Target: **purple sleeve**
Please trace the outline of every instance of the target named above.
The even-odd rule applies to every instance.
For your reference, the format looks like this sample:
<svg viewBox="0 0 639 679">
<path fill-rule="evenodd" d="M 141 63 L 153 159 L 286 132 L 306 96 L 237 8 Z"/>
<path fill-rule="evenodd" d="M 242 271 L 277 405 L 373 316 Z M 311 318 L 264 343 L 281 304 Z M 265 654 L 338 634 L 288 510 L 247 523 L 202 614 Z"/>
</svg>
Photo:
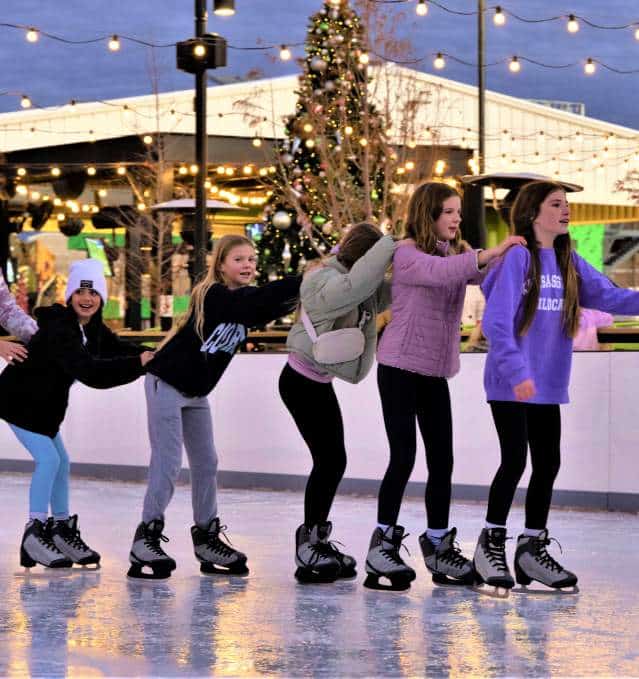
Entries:
<svg viewBox="0 0 639 679">
<path fill-rule="evenodd" d="M 639 292 L 617 286 L 580 256 L 573 252 L 573 261 L 576 267 L 579 279 L 579 302 L 581 306 L 620 315 L 639 315 Z"/>
<path fill-rule="evenodd" d="M 478 272 L 477 263 L 477 252 L 473 251 L 462 254 L 445 257 L 423 253 L 411 245 L 402 245 L 397 247 L 393 260 L 393 281 L 405 285 L 441 287 L 456 283 L 463 283 L 472 279 Z"/>
<path fill-rule="evenodd" d="M 528 270 L 528 252 L 523 246 L 510 249 L 498 265 L 490 269 L 482 288 L 486 298 L 486 305 L 482 322 L 482 329 L 489 341 L 489 351 L 493 356 L 500 376 L 513 387 L 531 377 L 530 371 L 525 358 L 517 342 L 518 311 L 523 297 L 523 292 Z"/>
<path fill-rule="evenodd" d="M 1 273 L 0 274 L 0 324 L 13 335 L 22 341 L 27 342 L 38 329 L 36 322 L 19 307 L 9 290 Z"/>
</svg>

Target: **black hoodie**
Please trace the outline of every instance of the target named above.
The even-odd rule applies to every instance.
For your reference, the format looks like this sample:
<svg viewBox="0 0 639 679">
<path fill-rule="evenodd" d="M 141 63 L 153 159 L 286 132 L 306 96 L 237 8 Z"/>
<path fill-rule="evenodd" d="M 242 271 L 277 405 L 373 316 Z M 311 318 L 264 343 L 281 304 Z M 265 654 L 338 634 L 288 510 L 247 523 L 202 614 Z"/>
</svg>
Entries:
<svg viewBox="0 0 639 679">
<path fill-rule="evenodd" d="M 56 305 L 37 309 L 35 313 L 39 328 L 28 344 L 28 357 L 24 362 L 9 364 L 0 375 L 0 418 L 23 429 L 53 438 L 58 432 L 66 412 L 70 387 L 76 379 L 91 387 L 104 389 L 132 382 L 144 373 L 139 356 L 144 349 L 122 341 L 103 324 L 100 311 L 83 328 L 87 341 L 85 345 L 77 316 L 71 307 Z"/>
<path fill-rule="evenodd" d="M 204 300 L 204 342 L 197 336 L 192 317 L 156 355 L 148 365 L 148 372 L 160 378 L 186 396 L 199 397 L 209 395 L 226 369 L 241 342 L 246 338 L 247 328 L 267 323 L 290 312 L 298 296 L 302 276 L 287 278 L 269 283 L 260 287 L 243 287 L 232 290 L 221 284 L 215 284 L 210 287 Z"/>
</svg>

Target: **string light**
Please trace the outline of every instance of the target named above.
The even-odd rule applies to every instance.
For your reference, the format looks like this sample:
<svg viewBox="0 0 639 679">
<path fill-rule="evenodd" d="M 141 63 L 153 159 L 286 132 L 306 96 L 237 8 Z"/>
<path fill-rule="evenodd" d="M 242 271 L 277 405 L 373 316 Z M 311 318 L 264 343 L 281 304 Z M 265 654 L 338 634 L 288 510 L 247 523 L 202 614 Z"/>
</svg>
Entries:
<svg viewBox="0 0 639 679">
<path fill-rule="evenodd" d="M 262 141 L 260 138 L 256 137 L 252 140 L 252 145 L 257 148 L 261 147 L 262 145 Z"/>
<path fill-rule="evenodd" d="M 247 175 L 251 175 L 253 171 L 253 168 L 249 165 L 248 164 L 243 167 L 243 174 L 249 176 Z"/>
<path fill-rule="evenodd" d="M 38 30 L 32 27 L 30 27 L 27 32 L 26 35 L 26 40 L 31 43 L 33 43 L 37 42 L 39 38 L 39 34 Z"/>
<path fill-rule="evenodd" d="M 17 169 L 17 175 L 21 177 L 24 177 L 27 173 L 26 169 L 23 167 L 21 167 Z"/>
<path fill-rule="evenodd" d="M 568 32 L 573 34 L 578 32 L 580 27 L 578 22 L 574 14 L 570 14 L 566 27 Z"/>
<path fill-rule="evenodd" d="M 591 75 L 595 73 L 596 69 L 596 65 L 592 58 L 588 58 L 585 65 L 584 66 L 584 71 L 586 75 Z"/>
<path fill-rule="evenodd" d="M 369 64 L 370 60 L 369 54 L 365 52 L 361 54 L 360 53 L 359 60 L 358 58 L 360 64 L 365 65 Z"/>
<path fill-rule="evenodd" d="M 509 64 L 509 70 L 514 73 L 516 73 L 520 72 L 521 68 L 521 64 L 517 56 L 513 56 Z"/>
<path fill-rule="evenodd" d="M 435 166 L 435 170 L 434 170 L 436 175 L 440 176 L 444 173 L 446 166 L 446 165 L 445 161 L 440 159 L 436 162 Z"/>
<path fill-rule="evenodd" d="M 287 61 L 291 59 L 292 55 L 290 50 L 286 45 L 282 44 L 280 48 L 279 56 L 282 61 Z"/>
<path fill-rule="evenodd" d="M 126 167 L 122 166 L 119 166 L 116 171 L 119 176 L 124 176 L 126 173 L 127 172 Z"/>
<path fill-rule="evenodd" d="M 26 195 L 28 194 L 28 190 L 26 186 L 20 184 L 16 186 L 16 192 L 20 195 Z"/>
<path fill-rule="evenodd" d="M 359 140 L 359 144 L 363 147 L 365 147 L 368 145 L 368 141 L 366 138 L 362 138 Z"/>
<path fill-rule="evenodd" d="M 420 16 L 426 16 L 428 13 L 428 6 L 425 0 L 418 0 L 415 10 L 417 15 Z"/>
<path fill-rule="evenodd" d="M 27 109 L 32 107 L 32 102 L 30 98 L 26 95 L 22 95 L 21 98 L 21 106 L 23 109 Z"/>
<path fill-rule="evenodd" d="M 500 6 L 495 6 L 495 13 L 493 17 L 493 21 L 496 26 L 503 26 L 506 21 L 505 15 Z"/>
<path fill-rule="evenodd" d="M 347 136 L 348 136 L 352 135 L 353 131 L 353 128 L 350 126 L 346 126 L 344 130 L 344 134 Z"/>
<path fill-rule="evenodd" d="M 93 166 L 89 166 L 86 171 L 89 176 L 95 176 L 97 171 L 95 167 Z"/>
<path fill-rule="evenodd" d="M 149 145 L 153 143 L 153 137 L 150 135 L 144 135 L 143 140 L 143 142 L 147 145 Z"/>
<path fill-rule="evenodd" d="M 114 35 L 112 35 L 108 43 L 108 49 L 113 52 L 116 52 L 120 50 L 121 46 L 121 44 L 119 38 L 115 33 Z"/>
<path fill-rule="evenodd" d="M 444 58 L 441 52 L 438 52 L 434 60 L 433 65 L 436 69 L 440 70 L 444 68 L 446 63 Z"/>
<path fill-rule="evenodd" d="M 195 175 L 197 175 L 199 172 L 199 166 L 196 164 L 191 164 L 189 168 L 189 170 L 190 174 Z"/>
<path fill-rule="evenodd" d="M 56 166 L 53 166 L 50 171 L 51 175 L 55 177 L 59 177 L 61 173 L 60 169 Z"/>
<path fill-rule="evenodd" d="M 106 189 L 102 188 L 98 190 L 98 196 L 102 198 L 106 197 L 108 193 Z"/>
<path fill-rule="evenodd" d="M 306 123 L 303 127 L 304 132 L 305 132 L 309 133 L 313 131 L 313 127 L 312 124 L 308 123 Z"/>
<path fill-rule="evenodd" d="M 186 166 L 180 166 L 179 170 L 178 168 L 178 173 L 183 176 L 187 175 L 188 173 L 188 168 L 187 170 Z"/>
</svg>

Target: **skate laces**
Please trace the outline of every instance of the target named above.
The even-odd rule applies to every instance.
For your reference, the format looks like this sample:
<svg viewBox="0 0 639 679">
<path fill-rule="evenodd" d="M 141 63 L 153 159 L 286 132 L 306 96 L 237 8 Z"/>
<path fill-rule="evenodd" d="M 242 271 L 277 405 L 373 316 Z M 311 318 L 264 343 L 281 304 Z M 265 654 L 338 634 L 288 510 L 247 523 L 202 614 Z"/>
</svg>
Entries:
<svg viewBox="0 0 639 679">
<path fill-rule="evenodd" d="M 409 556 L 411 555 L 409 549 L 403 542 L 411 533 L 405 533 L 398 543 L 390 542 L 386 537 L 382 537 L 382 543 L 390 544 L 390 547 L 382 547 L 381 554 L 388 560 L 397 565 L 405 565 L 400 555 L 400 548 L 403 548 Z"/>
<path fill-rule="evenodd" d="M 436 559 L 436 564 L 440 561 L 451 565 L 454 567 L 463 567 L 468 563 L 468 559 L 461 554 L 461 549 L 457 541 L 455 540 L 446 551 L 440 554 L 435 553 Z"/>
<path fill-rule="evenodd" d="M 224 531 L 228 528 L 224 525 L 219 527 L 217 531 L 212 531 L 207 533 L 207 546 L 217 553 L 218 553 L 225 557 L 231 556 L 237 551 L 230 545 L 233 545 Z M 220 532 L 224 537 L 226 543 L 221 540 L 219 536 Z"/>
<path fill-rule="evenodd" d="M 74 548 L 85 552 L 92 551 L 81 538 L 81 534 L 79 529 L 70 527 L 63 521 L 58 523 L 63 524 L 62 530 L 63 534 L 62 537 Z"/>
<path fill-rule="evenodd" d="M 554 541 L 559 547 L 561 553 L 563 553 L 561 545 L 557 539 L 546 537 L 544 538 L 539 537 L 535 539 L 535 547 L 536 555 L 541 564 L 553 571 L 562 572 L 564 569 L 547 551 L 546 547 Z"/>
<path fill-rule="evenodd" d="M 506 540 L 513 539 L 509 537 L 504 537 L 503 540 L 495 541 L 489 538 L 486 542 L 486 557 L 490 564 L 492 566 L 499 570 L 506 572 L 508 569 L 506 562 L 505 544 Z"/>
<path fill-rule="evenodd" d="M 42 545 L 48 549 L 60 554 L 63 554 L 58 548 L 53 541 L 53 536 L 51 530 L 51 525 L 49 521 L 45 524 L 41 524 L 42 527 L 40 531 L 35 531 L 35 536 Z"/>
<path fill-rule="evenodd" d="M 161 547 L 160 542 L 169 542 L 169 538 L 160 532 L 154 533 L 146 533 L 144 540 L 145 547 L 155 554 L 159 556 L 167 556 Z"/>
</svg>

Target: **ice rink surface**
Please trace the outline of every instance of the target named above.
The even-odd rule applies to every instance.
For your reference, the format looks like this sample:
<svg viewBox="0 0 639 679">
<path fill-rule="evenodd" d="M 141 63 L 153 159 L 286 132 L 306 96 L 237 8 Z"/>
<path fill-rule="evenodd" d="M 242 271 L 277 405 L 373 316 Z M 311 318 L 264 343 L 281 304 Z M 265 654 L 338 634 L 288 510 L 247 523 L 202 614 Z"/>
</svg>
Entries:
<svg viewBox="0 0 639 679">
<path fill-rule="evenodd" d="M 96 572 L 75 571 L 68 575 L 46 575 L 37 567 L 29 577 L 19 575 L 19 542 L 27 513 L 28 475 L 0 475 L 2 524 L 0 536 L 0 676 L 291 676 L 360 677 L 383 676 L 639 676 L 639 517 L 632 515 L 552 510 L 550 532 L 563 544 L 563 556 L 554 544 L 550 552 L 581 578 L 579 595 L 513 594 L 506 600 L 495 600 L 465 588 L 434 587 L 421 559 L 416 536 L 424 530 L 424 508 L 420 502 L 406 500 L 400 518 L 410 533 L 407 560 L 419 573 L 411 589 L 403 593 L 377 592 L 363 588 L 365 554 L 377 511 L 374 497 L 338 497 L 333 510 L 334 539 L 341 541 L 362 566 L 356 580 L 329 585 L 298 585 L 293 577 L 293 534 L 302 517 L 302 494 L 262 491 L 221 491 L 220 516 L 234 545 L 248 554 L 249 577 L 201 576 L 192 552 L 190 536 L 190 496 L 188 487 L 179 486 L 167 515 L 167 552 L 176 558 L 179 567 L 168 581 L 135 583 L 126 578 L 128 550 L 139 517 L 144 489 L 143 485 L 72 479 L 72 512 L 78 512 L 83 539 L 102 554 L 102 569 Z M 483 504 L 455 504 L 452 513 L 464 554 L 470 556 L 483 521 Z M 515 537 L 522 525 L 522 509 L 514 508 L 509 527 Z"/>
</svg>

